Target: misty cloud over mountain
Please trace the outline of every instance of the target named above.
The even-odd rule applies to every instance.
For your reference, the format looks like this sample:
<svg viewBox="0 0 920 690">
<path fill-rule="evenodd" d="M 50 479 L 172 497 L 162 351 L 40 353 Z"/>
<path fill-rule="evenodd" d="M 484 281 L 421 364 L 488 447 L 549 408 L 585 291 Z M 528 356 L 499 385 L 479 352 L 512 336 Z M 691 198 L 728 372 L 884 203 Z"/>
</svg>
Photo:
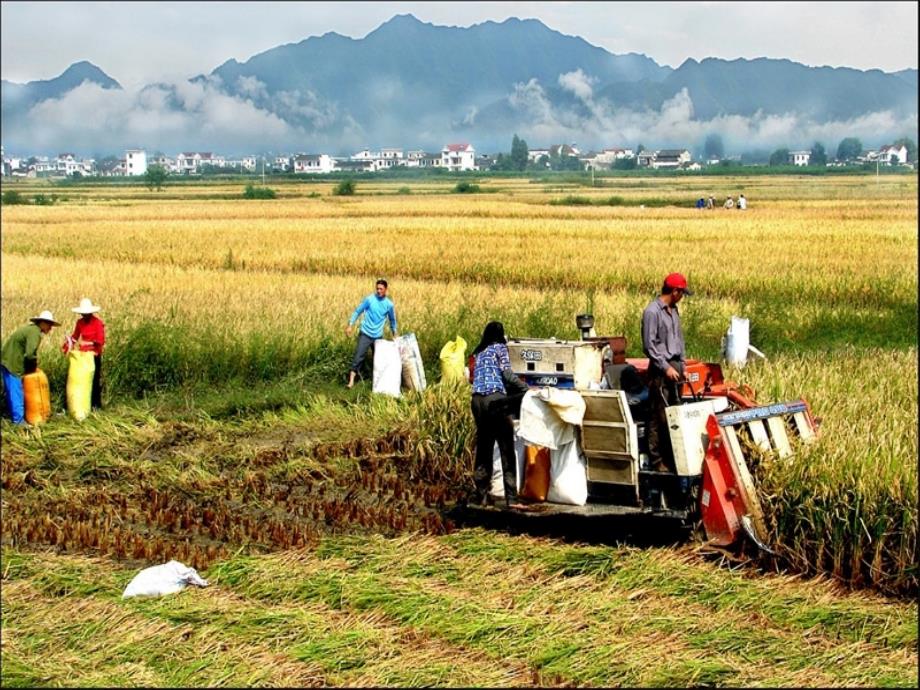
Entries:
<svg viewBox="0 0 920 690">
<path fill-rule="evenodd" d="M 674 70 L 640 54 L 614 55 L 579 38 L 555 32 L 536 20 L 489 22 L 466 28 L 432 26 L 407 15 L 395 17 L 361 40 L 330 33 L 266 51 L 241 64 L 231 59 L 208 74 L 175 84 L 158 83 L 128 92 L 96 66 L 78 62 L 57 79 L 20 85 L 3 81 L 1 95 L 4 149 L 21 153 L 70 151 L 84 155 L 115 153 L 128 146 L 167 151 L 210 150 L 232 155 L 268 151 L 349 153 L 364 147 L 396 146 L 437 150 L 449 141 L 469 141 L 481 152 L 508 150 L 513 133 L 523 136 L 532 147 L 575 141 L 583 149 L 611 146 L 698 147 L 709 133 L 720 133 L 729 152 L 783 146 L 806 147 L 819 140 L 832 149 L 843 136 L 858 136 L 868 145 L 879 145 L 902 135 L 917 137 L 917 70 L 906 70 L 893 74 L 844 68 L 812 68 L 786 60 L 689 60 Z"/>
</svg>

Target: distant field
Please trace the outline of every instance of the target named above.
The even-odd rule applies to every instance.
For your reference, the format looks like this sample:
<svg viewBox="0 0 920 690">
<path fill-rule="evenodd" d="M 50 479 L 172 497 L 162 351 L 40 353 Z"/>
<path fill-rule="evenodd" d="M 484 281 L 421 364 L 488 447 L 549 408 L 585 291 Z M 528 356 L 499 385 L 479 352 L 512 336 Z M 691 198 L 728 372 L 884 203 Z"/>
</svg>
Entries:
<svg viewBox="0 0 920 690">
<path fill-rule="evenodd" d="M 57 415 L 38 434 L 3 424 L 3 684 L 278 684 L 917 685 L 917 176 L 600 179 L 598 187 L 567 181 L 479 178 L 481 194 L 452 194 L 456 180 L 359 180 L 355 197 L 332 196 L 333 182 L 271 181 L 277 200 L 242 200 L 243 181 L 168 185 L 159 193 L 140 186 L 54 186 L 44 182 L 2 184 L 26 196 L 58 194 L 55 205 L 2 207 L 2 336 L 46 307 L 72 328 L 71 308 L 85 295 L 102 305 L 110 339 L 105 359 L 108 408 L 81 426 Z M 768 464 L 757 478 L 779 556 L 738 573 L 684 549 L 587 546 L 459 528 L 440 512 L 469 482 L 472 429 L 466 390 L 433 388 L 419 399 L 376 401 L 365 383 L 352 392 L 342 388 L 353 344 L 342 331 L 352 310 L 381 274 L 390 280 L 402 332 L 417 333 L 430 382 L 438 379 L 440 347 L 459 333 L 473 346 L 487 320 L 501 319 L 510 335 L 576 337 L 574 315 L 590 308 L 601 332 L 627 335 L 630 355 L 639 355 L 639 315 L 669 271 L 685 272 L 697 294 L 681 303 L 690 356 L 715 360 L 732 313 L 751 318 L 753 343 L 769 357 L 728 375 L 753 386 L 764 403 L 804 396 L 823 422 L 821 439 L 790 464 Z M 136 567 L 173 557 L 200 568 L 219 585 L 159 602 L 121 602 L 117 597 Z M 60 353 L 61 329 L 40 350 L 60 411 L 67 364 Z M 750 199 L 747 212 L 686 208 L 697 196 L 742 193 Z M 648 205 L 553 205 L 568 194 L 600 201 L 616 196 Z M 847 593 L 831 584 L 764 575 L 766 570 L 813 576 L 874 592 Z M 121 629 L 131 629 L 134 642 L 115 642 Z M 208 665 L 190 651 L 206 644 Z"/>
</svg>

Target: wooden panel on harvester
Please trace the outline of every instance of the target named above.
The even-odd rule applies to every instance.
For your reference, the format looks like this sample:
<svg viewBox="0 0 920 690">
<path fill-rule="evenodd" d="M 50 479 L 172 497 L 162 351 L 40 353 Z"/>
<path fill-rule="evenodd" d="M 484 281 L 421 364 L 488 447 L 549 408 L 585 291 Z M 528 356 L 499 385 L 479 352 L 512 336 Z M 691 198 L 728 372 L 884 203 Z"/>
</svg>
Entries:
<svg viewBox="0 0 920 690">
<path fill-rule="evenodd" d="M 625 392 L 620 390 L 580 391 L 587 406 L 581 429 L 581 446 L 587 462 L 587 479 L 591 482 L 636 486 L 638 474 L 638 445 L 637 428 L 632 419 Z"/>
<path fill-rule="evenodd" d="M 637 464 L 633 458 L 627 454 L 620 455 L 610 454 L 610 457 L 586 456 L 587 470 L 587 481 L 592 482 L 626 485 L 635 485 L 637 481 Z"/>
<path fill-rule="evenodd" d="M 629 431 L 624 424 L 601 422 L 595 422 L 591 423 L 585 422 L 582 428 L 582 447 L 585 454 L 600 453 L 629 453 L 631 448 Z"/>
<path fill-rule="evenodd" d="M 584 419 L 590 422 L 613 422 L 622 424 L 626 422 L 623 401 L 619 390 L 610 390 L 608 391 L 583 391 L 581 395 L 586 405 Z M 625 409 L 628 413 L 628 404 Z"/>
</svg>

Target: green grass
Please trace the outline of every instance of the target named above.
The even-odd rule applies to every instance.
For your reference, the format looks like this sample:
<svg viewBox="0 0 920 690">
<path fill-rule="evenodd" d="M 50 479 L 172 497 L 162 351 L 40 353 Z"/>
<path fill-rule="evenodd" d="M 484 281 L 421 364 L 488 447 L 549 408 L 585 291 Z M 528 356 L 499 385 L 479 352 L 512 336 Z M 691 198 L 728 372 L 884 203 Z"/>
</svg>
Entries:
<svg viewBox="0 0 920 690">
<path fill-rule="evenodd" d="M 3 562 L 4 684 L 83 685 L 125 683 L 161 685 L 290 685 L 309 677 L 326 685 L 630 685 L 829 686 L 915 686 L 917 654 L 916 604 L 898 603 L 871 596 L 838 592 L 826 583 L 807 583 L 774 575 L 754 579 L 704 562 L 687 552 L 581 546 L 466 529 L 448 537 L 328 537 L 315 550 L 233 558 L 213 565 L 203 573 L 213 585 L 158 599 L 120 600 L 120 592 L 138 568 L 101 559 L 5 550 Z M 616 573 L 562 574 L 559 566 L 581 554 L 605 555 L 618 564 Z M 685 592 L 702 586 L 712 594 L 688 599 Z M 516 557 L 498 566 L 491 556 L 496 551 Z M 668 573 L 662 587 L 651 573 Z M 682 589 L 666 586 L 679 580 L 689 583 Z"/>
</svg>

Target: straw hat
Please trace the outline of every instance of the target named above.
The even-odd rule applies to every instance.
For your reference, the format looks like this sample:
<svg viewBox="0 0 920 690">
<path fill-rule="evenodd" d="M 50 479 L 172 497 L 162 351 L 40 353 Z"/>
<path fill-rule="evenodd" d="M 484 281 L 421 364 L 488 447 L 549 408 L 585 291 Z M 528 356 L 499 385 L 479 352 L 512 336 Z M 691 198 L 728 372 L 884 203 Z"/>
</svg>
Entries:
<svg viewBox="0 0 920 690">
<path fill-rule="evenodd" d="M 43 310 L 38 316 L 32 317 L 29 320 L 36 324 L 39 321 L 45 321 L 50 323 L 55 326 L 60 326 L 60 323 L 55 320 L 50 310 Z"/>
<path fill-rule="evenodd" d="M 78 307 L 72 308 L 73 312 L 84 315 L 88 314 L 95 313 L 101 310 L 101 307 L 93 304 L 90 298 L 82 298 Z"/>
</svg>

